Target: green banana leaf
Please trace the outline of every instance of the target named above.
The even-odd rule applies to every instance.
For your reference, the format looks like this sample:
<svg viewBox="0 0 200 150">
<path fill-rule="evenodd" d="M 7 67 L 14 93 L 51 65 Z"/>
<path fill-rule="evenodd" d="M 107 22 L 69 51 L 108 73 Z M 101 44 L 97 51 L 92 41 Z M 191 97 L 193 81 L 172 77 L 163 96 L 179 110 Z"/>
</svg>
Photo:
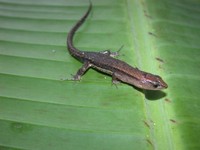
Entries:
<svg viewBox="0 0 200 150">
<path fill-rule="evenodd" d="M 66 37 L 68 32 L 74 24 L 87 10 L 90 1 L 84 0 L 60 0 L 56 1 L 50 0 L 42 0 L 38 1 L 32 0 L 0 0 L 0 149 L 16 149 L 81 150 L 117 150 L 150 149 L 167 150 L 200 149 L 200 102 L 199 98 L 200 86 L 200 14 L 200 0 L 146 0 L 142 1 L 134 0 L 92 0 L 93 6 L 92 12 L 85 23 L 76 34 L 74 43 L 78 49 L 92 51 L 100 51 L 108 49 L 116 52 L 123 44 L 124 46 L 118 58 L 142 70 L 161 76 L 168 84 L 168 89 L 161 91 L 152 91 L 138 90 L 126 84 L 112 85 L 110 76 L 103 74 L 91 69 L 83 76 L 80 82 L 70 81 L 71 74 L 75 74 L 82 64 L 69 55 L 66 46 Z"/>
</svg>

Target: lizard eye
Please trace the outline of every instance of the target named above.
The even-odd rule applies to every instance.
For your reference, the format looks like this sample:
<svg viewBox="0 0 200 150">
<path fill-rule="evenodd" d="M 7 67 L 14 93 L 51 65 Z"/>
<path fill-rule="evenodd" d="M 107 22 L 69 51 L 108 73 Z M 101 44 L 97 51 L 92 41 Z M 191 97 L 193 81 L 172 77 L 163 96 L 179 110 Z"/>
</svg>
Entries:
<svg viewBox="0 0 200 150">
<path fill-rule="evenodd" d="M 161 85 L 157 82 L 156 82 L 152 84 L 154 85 L 152 86 L 155 88 L 157 88 Z"/>
</svg>

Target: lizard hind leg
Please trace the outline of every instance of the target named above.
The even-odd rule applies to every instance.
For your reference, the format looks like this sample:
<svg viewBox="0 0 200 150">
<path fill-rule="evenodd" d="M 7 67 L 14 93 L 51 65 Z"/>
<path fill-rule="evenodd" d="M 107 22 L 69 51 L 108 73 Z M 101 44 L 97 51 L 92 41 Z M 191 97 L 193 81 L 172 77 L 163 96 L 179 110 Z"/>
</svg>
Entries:
<svg viewBox="0 0 200 150">
<path fill-rule="evenodd" d="M 101 52 L 100 53 L 111 56 L 111 57 L 115 57 L 119 56 L 119 52 L 120 52 L 124 45 L 123 45 L 115 52 L 113 52 L 108 49 L 109 50 L 105 50 Z"/>
<path fill-rule="evenodd" d="M 88 62 L 84 62 L 83 66 L 77 71 L 76 75 L 71 75 L 73 76 L 72 80 L 78 81 L 81 80 L 81 76 L 85 74 L 84 73 L 93 65 L 87 61 Z"/>
</svg>

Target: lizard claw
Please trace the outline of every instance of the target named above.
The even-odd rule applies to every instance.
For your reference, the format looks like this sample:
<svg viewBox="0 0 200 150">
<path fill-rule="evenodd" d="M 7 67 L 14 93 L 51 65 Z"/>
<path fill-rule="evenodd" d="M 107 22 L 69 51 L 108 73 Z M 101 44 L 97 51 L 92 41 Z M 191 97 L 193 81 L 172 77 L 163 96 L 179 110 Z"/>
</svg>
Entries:
<svg viewBox="0 0 200 150">
<path fill-rule="evenodd" d="M 72 77 L 71 80 L 76 81 L 80 81 L 81 80 L 81 76 L 76 74 L 76 75 L 71 74 Z"/>
</svg>

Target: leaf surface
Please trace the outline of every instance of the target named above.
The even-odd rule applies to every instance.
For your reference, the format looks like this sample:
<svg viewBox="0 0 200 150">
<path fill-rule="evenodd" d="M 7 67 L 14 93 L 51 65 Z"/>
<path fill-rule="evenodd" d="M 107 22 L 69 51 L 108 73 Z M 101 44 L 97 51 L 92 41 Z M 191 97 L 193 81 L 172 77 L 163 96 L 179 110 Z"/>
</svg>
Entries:
<svg viewBox="0 0 200 150">
<path fill-rule="evenodd" d="M 123 45 L 119 58 L 138 68 L 161 76 L 168 83 L 169 88 L 163 92 L 139 91 L 128 85 L 121 84 L 116 87 L 111 85 L 111 77 L 91 69 L 85 74 L 80 82 L 66 80 L 80 68 L 82 64 L 70 56 L 66 48 L 66 39 L 67 33 L 78 19 L 84 14 L 89 5 L 89 1 L 66 1 L 62 0 L 54 1 L 50 0 L 28 1 L 0 0 L 0 149 L 77 149 L 98 150 L 105 149 L 125 150 L 140 149 L 199 149 L 200 119 L 199 120 L 200 108 L 199 94 L 200 68 L 199 62 L 200 50 L 199 37 L 200 32 L 199 28 L 200 18 L 198 14 L 200 9 L 200 1 L 190 0 L 161 1 L 151 0 L 146 1 L 128 0 L 92 1 L 93 9 L 85 24 L 77 31 L 74 43 L 78 49 L 92 51 L 100 51 L 108 49 L 116 51 Z"/>
</svg>

